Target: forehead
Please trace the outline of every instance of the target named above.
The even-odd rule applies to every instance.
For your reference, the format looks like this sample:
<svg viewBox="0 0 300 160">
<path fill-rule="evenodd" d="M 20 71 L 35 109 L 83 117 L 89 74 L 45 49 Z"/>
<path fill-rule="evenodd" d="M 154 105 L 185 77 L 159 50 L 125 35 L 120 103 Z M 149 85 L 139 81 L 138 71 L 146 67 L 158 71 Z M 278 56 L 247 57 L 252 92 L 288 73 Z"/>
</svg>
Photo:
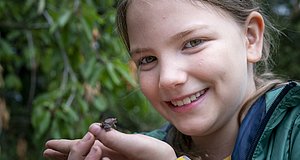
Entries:
<svg viewBox="0 0 300 160">
<path fill-rule="evenodd" d="M 218 16 L 223 19 L 232 18 L 228 13 L 216 6 L 213 6 L 204 1 L 196 0 L 132 0 L 129 4 L 126 15 L 128 28 L 132 22 L 134 26 L 145 26 L 152 22 L 155 23 L 162 23 L 168 21 L 176 21 L 185 17 L 187 22 L 191 19 L 196 17 L 199 18 L 198 15 L 203 17 L 214 14 Z"/>
<path fill-rule="evenodd" d="M 134 47 L 136 44 L 140 45 L 143 43 L 150 44 L 149 39 L 153 40 L 155 38 L 156 41 L 160 43 L 166 39 L 163 38 L 168 38 L 179 32 L 186 30 L 186 28 L 191 28 L 194 26 L 207 26 L 211 28 L 218 28 L 222 23 L 226 22 L 233 21 L 232 17 L 223 11 L 218 8 L 212 6 L 203 2 L 198 1 L 186 0 L 133 0 L 129 5 L 127 12 L 127 25 L 130 48 Z M 158 40 L 157 37 L 161 37 Z"/>
<path fill-rule="evenodd" d="M 157 12 L 154 11 L 165 11 L 165 13 L 169 13 L 171 11 L 181 11 L 187 9 L 195 8 L 208 11 L 211 12 L 217 12 L 221 15 L 227 15 L 227 13 L 219 7 L 218 6 L 214 6 L 209 3 L 205 1 L 199 0 L 129 0 L 127 11 L 127 17 L 135 16 L 140 15 L 146 11 L 151 11 L 151 9 L 154 16 Z M 133 12 L 130 11 L 134 10 L 133 11 Z M 134 14 L 129 14 L 132 13 Z"/>
</svg>

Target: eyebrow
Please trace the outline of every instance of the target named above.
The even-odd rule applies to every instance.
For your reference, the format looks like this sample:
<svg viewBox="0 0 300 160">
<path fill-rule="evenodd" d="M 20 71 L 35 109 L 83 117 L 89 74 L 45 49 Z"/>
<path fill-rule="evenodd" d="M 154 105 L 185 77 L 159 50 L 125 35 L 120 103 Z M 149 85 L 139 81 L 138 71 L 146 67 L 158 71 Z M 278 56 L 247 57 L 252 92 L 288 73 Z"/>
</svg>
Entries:
<svg viewBox="0 0 300 160">
<path fill-rule="evenodd" d="M 208 26 L 204 25 L 197 25 L 195 26 L 196 25 L 189 27 L 183 31 L 178 33 L 171 37 L 171 40 L 175 40 L 180 39 L 198 30 L 204 30 L 208 28 Z"/>
<path fill-rule="evenodd" d="M 198 30 L 204 30 L 208 28 L 208 26 L 204 25 L 192 25 L 194 26 L 188 27 L 183 31 L 175 34 L 176 35 L 171 36 L 170 41 L 171 42 L 175 40 L 177 40 L 182 38 Z M 130 55 L 132 56 L 132 55 L 140 53 L 145 52 L 151 51 L 151 48 L 137 48 L 129 52 Z"/>
<path fill-rule="evenodd" d="M 132 55 L 144 52 L 147 52 L 151 50 L 150 48 L 137 48 L 129 52 L 130 56 L 132 56 Z"/>
</svg>

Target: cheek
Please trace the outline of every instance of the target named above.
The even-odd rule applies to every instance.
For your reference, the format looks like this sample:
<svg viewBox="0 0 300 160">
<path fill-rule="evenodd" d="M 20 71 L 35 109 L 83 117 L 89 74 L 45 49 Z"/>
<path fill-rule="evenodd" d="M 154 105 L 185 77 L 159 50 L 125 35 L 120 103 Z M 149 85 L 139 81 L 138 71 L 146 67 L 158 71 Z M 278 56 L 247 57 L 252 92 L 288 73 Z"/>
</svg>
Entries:
<svg viewBox="0 0 300 160">
<path fill-rule="evenodd" d="M 140 73 L 139 76 L 139 84 L 142 92 L 148 100 L 150 100 L 151 104 L 153 101 L 153 100 L 158 93 L 155 92 L 157 92 L 156 89 L 157 84 L 155 78 L 155 76 L 148 73 Z"/>
<path fill-rule="evenodd" d="M 168 115 L 166 111 L 162 106 L 161 102 L 162 103 L 160 96 L 158 84 L 158 80 L 157 80 L 155 75 L 151 75 L 147 73 L 148 74 L 140 75 L 140 82 L 139 80 L 141 90 L 144 95 L 154 108 L 155 109 L 164 117 L 168 120 L 167 115 Z"/>
<path fill-rule="evenodd" d="M 226 65 L 222 59 L 217 57 L 218 56 L 207 56 L 203 59 L 202 57 L 201 59 L 196 57 L 190 61 L 189 60 L 189 64 L 194 64 L 189 67 L 190 75 L 190 76 L 195 77 L 199 79 L 204 80 L 210 82 L 212 82 L 219 79 L 220 77 L 221 76 L 225 74 Z"/>
</svg>

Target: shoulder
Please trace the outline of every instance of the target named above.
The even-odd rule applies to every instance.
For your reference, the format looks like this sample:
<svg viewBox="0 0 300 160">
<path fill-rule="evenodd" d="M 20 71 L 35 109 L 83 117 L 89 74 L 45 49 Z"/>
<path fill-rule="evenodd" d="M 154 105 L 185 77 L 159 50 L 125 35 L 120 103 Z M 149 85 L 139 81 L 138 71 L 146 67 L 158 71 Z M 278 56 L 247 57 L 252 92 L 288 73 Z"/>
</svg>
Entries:
<svg viewBox="0 0 300 160">
<path fill-rule="evenodd" d="M 300 105 L 300 83 L 298 82 L 292 81 L 290 82 L 281 84 L 270 90 L 265 94 L 266 98 L 266 106 L 267 111 L 273 106 L 279 106 L 279 108 L 291 107 L 295 107 L 298 105 Z"/>
<path fill-rule="evenodd" d="M 266 129 L 272 129 L 276 127 L 277 125 L 289 123 L 288 127 L 289 125 L 290 127 L 292 122 L 293 124 L 298 117 L 300 113 L 300 87 L 299 83 L 293 81 L 286 84 L 271 90 L 267 92 L 265 97 L 266 105 L 266 116 L 268 120 L 268 122 L 266 126 Z M 268 117 L 267 115 L 269 115 L 269 119 Z"/>
<path fill-rule="evenodd" d="M 300 87 L 299 83 L 295 82 L 289 82 L 288 84 L 282 85 L 271 90 L 266 93 L 266 115 L 270 115 L 266 125 L 258 143 L 255 151 L 253 155 L 254 158 L 269 156 L 270 159 L 281 157 L 278 159 L 291 159 L 289 158 L 300 156 L 300 152 L 298 152 L 300 149 Z"/>
</svg>

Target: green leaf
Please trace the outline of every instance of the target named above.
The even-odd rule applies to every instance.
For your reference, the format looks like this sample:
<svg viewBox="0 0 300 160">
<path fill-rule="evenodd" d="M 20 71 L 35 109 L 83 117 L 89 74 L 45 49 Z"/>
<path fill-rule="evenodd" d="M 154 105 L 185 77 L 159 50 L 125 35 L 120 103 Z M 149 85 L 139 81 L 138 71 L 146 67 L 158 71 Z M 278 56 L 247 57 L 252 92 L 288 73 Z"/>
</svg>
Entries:
<svg viewBox="0 0 300 160">
<path fill-rule="evenodd" d="M 117 74 L 115 71 L 114 67 L 112 63 L 107 63 L 107 69 L 108 73 L 110 76 L 110 77 L 112 80 L 116 85 L 120 85 L 120 83 L 121 83 Z"/>
<path fill-rule="evenodd" d="M 110 78 L 105 74 L 104 75 L 106 76 L 102 76 L 101 79 L 102 86 L 103 86 L 109 90 L 113 90 L 114 86 L 114 85 Z"/>
<path fill-rule="evenodd" d="M 64 27 L 69 20 L 72 14 L 72 10 L 66 10 L 63 15 L 59 17 L 58 23 L 60 27 Z"/>
<path fill-rule="evenodd" d="M 45 111 L 43 112 L 42 112 L 41 116 L 41 120 L 39 126 L 39 130 L 40 134 L 44 134 L 45 132 L 49 127 L 51 120 L 51 114 L 49 112 Z"/>
<path fill-rule="evenodd" d="M 55 118 L 59 120 L 61 120 L 65 123 L 70 120 L 68 118 L 63 111 L 59 110 L 58 109 L 55 113 Z"/>
<path fill-rule="evenodd" d="M 133 86 L 136 87 L 137 85 L 137 83 L 134 79 L 130 74 L 128 68 L 128 66 L 121 63 L 122 62 L 117 62 L 116 65 L 117 63 L 116 69 L 122 76 L 124 78 Z"/>
<path fill-rule="evenodd" d="M 85 64 L 81 66 L 81 72 L 84 78 L 87 79 L 93 74 L 95 68 L 94 68 L 96 61 L 96 59 L 94 58 L 90 58 Z"/>
<path fill-rule="evenodd" d="M 18 76 L 14 74 L 10 74 L 6 76 L 4 80 L 5 82 L 5 86 L 9 89 L 21 90 L 22 86 L 22 83 Z"/>
<path fill-rule="evenodd" d="M 97 110 L 102 112 L 103 111 L 107 108 L 107 103 L 103 96 L 95 96 L 93 102 L 94 105 Z"/>
<path fill-rule="evenodd" d="M 80 20 L 81 22 L 81 24 L 85 32 L 85 34 L 90 42 L 91 40 L 92 42 L 92 27 L 88 25 L 88 24 L 85 18 L 82 17 Z"/>
<path fill-rule="evenodd" d="M 42 107 L 35 107 L 34 110 L 31 121 L 32 121 L 33 126 L 35 129 L 37 133 L 36 134 L 36 138 L 39 139 L 45 132 L 49 127 L 51 120 L 51 116 L 50 112 L 49 112 Z"/>
<path fill-rule="evenodd" d="M 38 14 L 40 14 L 45 10 L 46 2 L 45 0 L 39 0 L 38 9 Z"/>
<path fill-rule="evenodd" d="M 1 57 L 5 55 L 13 54 L 14 53 L 12 48 L 10 44 L 5 41 L 0 39 L 0 51 L 3 53 L 0 53 Z"/>
<path fill-rule="evenodd" d="M 69 106 L 63 105 L 63 107 L 64 111 L 69 119 L 67 120 L 70 122 L 75 122 L 79 120 L 79 118 L 77 114 L 74 109 Z"/>
<path fill-rule="evenodd" d="M 49 31 L 52 35 L 57 29 L 59 25 L 56 23 L 55 23 L 51 25 Z"/>
<path fill-rule="evenodd" d="M 51 109 L 52 109 L 57 106 L 54 105 L 55 100 L 62 96 L 63 96 L 64 93 L 58 89 L 57 90 L 51 91 L 49 91 L 43 94 L 41 94 L 38 96 L 36 98 L 33 103 L 35 107 L 36 106 L 46 106 L 50 108 Z"/>
<path fill-rule="evenodd" d="M 50 132 L 51 130 L 51 134 L 53 138 L 58 139 L 62 138 L 61 133 L 59 126 L 60 122 L 61 123 L 57 117 L 54 117 L 51 128 Z"/>
<path fill-rule="evenodd" d="M 81 98 L 77 98 L 77 101 L 79 105 L 81 113 L 82 112 L 83 113 L 87 113 L 89 109 L 88 104 L 86 101 Z"/>
<path fill-rule="evenodd" d="M 34 0 L 26 0 L 26 2 L 23 8 L 25 12 L 29 10 L 30 9 L 32 9 L 34 2 Z"/>
<path fill-rule="evenodd" d="M 101 68 L 96 68 L 93 73 L 89 81 L 91 85 L 94 85 L 98 82 L 99 78 L 100 77 L 102 72 L 103 72 Z"/>
</svg>

